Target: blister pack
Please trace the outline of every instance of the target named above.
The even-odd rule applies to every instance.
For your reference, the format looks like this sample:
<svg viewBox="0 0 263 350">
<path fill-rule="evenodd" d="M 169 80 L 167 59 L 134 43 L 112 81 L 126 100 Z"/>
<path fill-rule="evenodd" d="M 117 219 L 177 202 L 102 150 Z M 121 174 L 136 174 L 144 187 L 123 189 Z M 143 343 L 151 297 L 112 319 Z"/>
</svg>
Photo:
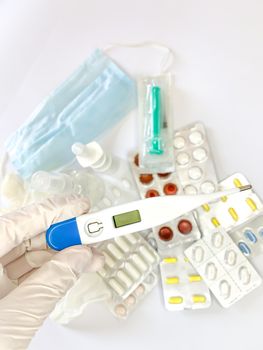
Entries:
<svg viewBox="0 0 263 350">
<path fill-rule="evenodd" d="M 150 272 L 144 279 L 127 297 L 123 299 L 119 297 L 113 295 L 112 298 L 107 301 L 107 305 L 110 310 L 115 316 L 119 318 L 126 319 L 129 315 L 138 305 L 153 289 L 156 285 L 158 280 L 158 274 L 154 271 Z"/>
<path fill-rule="evenodd" d="M 163 290 L 165 307 L 170 311 L 174 311 L 188 309 L 198 309 L 211 307 L 211 298 L 209 289 L 203 281 L 201 276 L 197 272 L 182 252 L 178 249 L 178 255 L 174 255 L 175 251 L 173 250 L 169 256 L 169 250 L 161 260 L 160 266 Z"/>
<path fill-rule="evenodd" d="M 154 249 L 145 241 L 139 233 L 135 233 L 124 236 L 116 237 L 117 238 L 105 242 L 98 247 L 99 251 L 105 256 L 105 266 L 98 272 L 105 282 L 112 290 L 116 296 L 124 299 L 136 289 L 145 278 L 148 275 L 158 266 L 160 258 Z"/>
<path fill-rule="evenodd" d="M 172 103 L 173 99 L 171 95 L 172 94 L 173 76 L 170 74 L 160 75 L 160 76 L 140 78 L 138 82 L 138 97 L 140 124 L 140 167 L 148 169 L 153 173 L 160 172 L 165 172 L 174 170 L 174 156 L 172 147 L 173 129 L 172 123 L 173 119 Z"/>
<path fill-rule="evenodd" d="M 263 252 L 263 212 L 261 211 L 256 217 L 251 219 L 247 221 L 242 225 L 229 231 L 230 236 L 236 243 L 241 251 L 245 256 L 249 258 L 249 257 L 254 256 Z"/>
<path fill-rule="evenodd" d="M 183 187 L 184 194 L 202 194 L 200 193 L 208 194 L 214 192 L 217 188 L 217 178 L 215 168 L 204 125 L 201 123 L 195 123 L 176 131 L 175 130 L 173 143 L 175 152 L 176 170 L 179 180 Z"/>
<path fill-rule="evenodd" d="M 226 308 L 232 305 L 261 284 L 262 280 L 258 273 L 242 253 L 224 229 L 220 228 L 221 229 L 208 230 L 204 237 L 185 250 L 185 254 L 193 265 L 197 270 L 221 305 Z"/>
<path fill-rule="evenodd" d="M 217 227 L 222 227 L 227 230 L 231 229 L 246 222 L 248 220 L 256 217 L 263 208 L 262 201 L 252 189 L 246 191 L 240 192 L 234 195 L 222 197 L 221 200 L 214 203 L 203 205 L 198 212 L 200 226 L 202 231 L 206 232 L 206 228 L 210 228 L 213 229 Z M 226 190 L 235 187 L 239 187 L 250 184 L 244 175 L 237 173 L 219 183 L 219 190 Z"/>
<path fill-rule="evenodd" d="M 162 173 L 156 174 L 146 173 L 142 174 L 139 165 L 138 155 L 134 156 L 131 161 L 131 166 L 135 181 L 138 187 L 141 198 L 145 198 L 159 196 L 181 194 L 183 193 L 179 180 L 175 173 Z M 153 228 L 154 235 L 158 246 L 161 249 L 182 244 L 183 243 L 192 242 L 200 238 L 200 232 L 192 213 L 187 213 L 182 217 L 180 217 L 162 226 L 158 226 Z"/>
</svg>

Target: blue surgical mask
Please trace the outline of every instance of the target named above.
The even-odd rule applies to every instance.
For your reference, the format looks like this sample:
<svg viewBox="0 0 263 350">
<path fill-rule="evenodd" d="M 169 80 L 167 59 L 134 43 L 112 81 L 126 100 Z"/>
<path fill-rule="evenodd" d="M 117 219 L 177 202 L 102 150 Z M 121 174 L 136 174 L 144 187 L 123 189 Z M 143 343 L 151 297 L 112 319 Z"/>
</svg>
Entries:
<svg viewBox="0 0 263 350">
<path fill-rule="evenodd" d="M 88 143 L 109 129 L 127 114 L 136 106 L 136 83 L 101 50 L 96 50 L 76 71 L 47 97 L 34 112 L 28 121 L 17 130 L 6 142 L 6 149 L 12 164 L 22 177 L 27 178 L 39 170 L 51 170 L 59 168 L 72 161 L 74 157 L 71 151 L 71 145 L 76 142 Z"/>
</svg>

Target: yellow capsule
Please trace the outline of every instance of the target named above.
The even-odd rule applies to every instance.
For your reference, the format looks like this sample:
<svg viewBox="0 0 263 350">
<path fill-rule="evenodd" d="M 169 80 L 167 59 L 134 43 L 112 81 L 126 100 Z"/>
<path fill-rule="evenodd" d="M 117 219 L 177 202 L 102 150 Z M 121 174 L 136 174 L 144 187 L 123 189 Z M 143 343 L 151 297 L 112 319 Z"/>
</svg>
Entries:
<svg viewBox="0 0 263 350">
<path fill-rule="evenodd" d="M 203 204 L 205 205 L 202 205 L 203 210 L 207 212 L 211 211 L 210 210 L 210 206 L 207 204 Z"/>
<path fill-rule="evenodd" d="M 189 258 L 185 257 L 184 256 L 184 260 L 187 264 L 189 262 Z"/>
<path fill-rule="evenodd" d="M 173 296 L 172 298 L 171 296 L 168 300 L 169 304 L 179 304 L 183 303 L 183 298 L 180 296 Z"/>
<path fill-rule="evenodd" d="M 220 225 L 220 223 L 216 217 L 213 217 L 211 220 L 212 224 L 216 227 L 219 227 Z"/>
<path fill-rule="evenodd" d="M 190 282 L 198 282 L 202 280 L 202 277 L 199 275 L 189 275 L 188 277 Z"/>
<path fill-rule="evenodd" d="M 175 257 L 166 257 L 168 258 L 164 258 L 163 261 L 165 263 L 176 263 L 177 262 L 177 258 Z"/>
<path fill-rule="evenodd" d="M 192 297 L 192 301 L 195 303 L 205 303 L 206 301 L 206 297 L 203 295 L 193 295 Z"/>
<path fill-rule="evenodd" d="M 229 208 L 228 211 L 231 216 L 232 217 L 234 221 L 238 221 L 239 218 L 237 213 L 234 208 Z"/>
<path fill-rule="evenodd" d="M 228 198 L 227 196 L 222 196 L 221 199 L 222 202 L 226 202 Z"/>
<path fill-rule="evenodd" d="M 177 277 L 168 277 L 165 279 L 165 283 L 168 284 L 178 284 L 179 282 L 179 278 Z"/>
<path fill-rule="evenodd" d="M 242 186 L 242 185 L 241 181 L 237 178 L 236 177 L 233 181 L 234 185 L 238 188 Z"/>
<path fill-rule="evenodd" d="M 248 199 L 247 197 L 246 202 L 252 210 L 252 211 L 256 211 L 257 210 L 257 206 L 253 199 L 249 198 Z"/>
</svg>

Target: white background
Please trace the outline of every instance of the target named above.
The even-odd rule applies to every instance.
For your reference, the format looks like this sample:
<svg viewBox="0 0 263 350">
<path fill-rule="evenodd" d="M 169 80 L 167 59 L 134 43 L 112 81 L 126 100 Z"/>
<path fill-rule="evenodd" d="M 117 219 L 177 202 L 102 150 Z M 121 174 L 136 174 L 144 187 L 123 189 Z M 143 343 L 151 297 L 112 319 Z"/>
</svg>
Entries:
<svg viewBox="0 0 263 350">
<path fill-rule="evenodd" d="M 222 178 L 236 171 L 240 171 L 247 175 L 260 195 L 263 195 L 262 171 L 263 91 L 263 2 L 259 0 L 183 0 L 111 0 L 77 0 L 73 1 L 61 0 L 0 0 L 0 145 L 2 150 L 4 139 L 24 121 L 44 96 L 60 82 L 89 55 L 93 48 L 102 47 L 111 42 L 134 42 L 144 40 L 153 40 L 169 45 L 176 52 L 176 107 L 174 121 L 176 128 L 196 120 L 206 123 L 219 177 Z M 89 307 L 81 318 L 65 328 L 47 320 L 32 342 L 30 349 L 88 349 L 93 346 L 99 349 L 171 348 L 176 349 L 262 349 L 262 330 L 263 286 L 228 310 L 221 309 L 215 302 L 211 309 L 205 311 L 172 313 L 166 312 L 163 307 L 159 287 L 153 293 L 126 322 L 115 320 L 102 305 Z M 136 145 L 136 124 L 134 115 L 127 118 L 107 135 L 103 142 L 110 145 L 113 151 L 123 156 Z M 157 73 L 160 53 L 148 50 L 117 52 L 113 56 L 132 74 L 146 72 L 146 67 Z M 261 256 L 256 263 L 263 272 L 263 264 Z"/>
</svg>

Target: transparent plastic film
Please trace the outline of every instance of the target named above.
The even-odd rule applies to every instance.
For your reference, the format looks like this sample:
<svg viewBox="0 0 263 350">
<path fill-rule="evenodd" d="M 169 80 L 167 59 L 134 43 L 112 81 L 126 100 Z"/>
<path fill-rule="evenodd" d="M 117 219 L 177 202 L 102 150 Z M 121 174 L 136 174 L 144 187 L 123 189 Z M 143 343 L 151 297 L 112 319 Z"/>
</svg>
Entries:
<svg viewBox="0 0 263 350">
<path fill-rule="evenodd" d="M 174 168 L 174 157 L 172 145 L 173 143 L 172 109 L 172 98 L 173 76 L 170 74 L 166 74 L 155 77 L 143 77 L 138 80 L 138 97 L 140 124 L 140 167 L 146 168 L 151 172 L 158 173 L 172 171 Z"/>
</svg>

